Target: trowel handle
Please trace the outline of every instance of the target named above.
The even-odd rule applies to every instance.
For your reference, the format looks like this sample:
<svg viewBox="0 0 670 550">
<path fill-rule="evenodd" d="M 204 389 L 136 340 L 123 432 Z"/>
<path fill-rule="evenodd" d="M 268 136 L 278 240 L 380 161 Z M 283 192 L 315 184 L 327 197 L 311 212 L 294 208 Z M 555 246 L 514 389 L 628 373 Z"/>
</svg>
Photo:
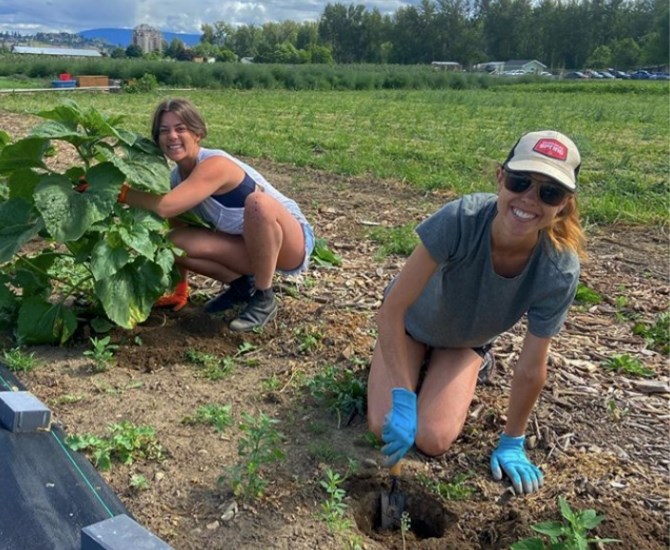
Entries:
<svg viewBox="0 0 670 550">
<path fill-rule="evenodd" d="M 392 466 L 391 466 L 389 471 L 391 476 L 394 477 L 400 477 L 401 471 L 401 465 L 400 461 L 398 462 Z"/>
</svg>

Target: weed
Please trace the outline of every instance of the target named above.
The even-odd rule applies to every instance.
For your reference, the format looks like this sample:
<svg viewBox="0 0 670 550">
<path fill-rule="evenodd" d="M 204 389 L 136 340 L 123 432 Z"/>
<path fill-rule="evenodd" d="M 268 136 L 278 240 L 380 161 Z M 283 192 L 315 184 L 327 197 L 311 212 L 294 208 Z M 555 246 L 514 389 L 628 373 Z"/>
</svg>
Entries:
<svg viewBox="0 0 670 550">
<path fill-rule="evenodd" d="M 368 445 L 374 449 L 381 450 L 381 442 L 377 436 L 369 431 L 358 438 Z"/>
<path fill-rule="evenodd" d="M 145 476 L 140 474 L 132 474 L 130 481 L 130 485 L 133 489 L 140 490 L 145 490 L 149 488 L 149 484 Z"/>
<path fill-rule="evenodd" d="M 358 377 L 355 372 L 347 368 L 343 369 L 330 365 L 307 382 L 311 395 L 319 402 L 325 404 L 328 409 L 338 413 L 338 428 L 340 424 L 341 415 L 365 414 L 366 398 L 366 383 Z"/>
<path fill-rule="evenodd" d="M 199 407 L 193 417 L 188 416 L 183 419 L 183 423 L 191 425 L 201 424 L 213 426 L 217 432 L 222 432 L 233 423 L 231 412 L 232 405 L 226 405 L 208 404 Z"/>
<path fill-rule="evenodd" d="M 420 473 L 417 476 L 418 481 L 436 495 L 445 500 L 459 501 L 467 499 L 475 492 L 474 488 L 465 483 L 473 474 L 457 474 L 451 482 L 439 481 L 433 479 L 424 474 Z"/>
<path fill-rule="evenodd" d="M 515 543 L 511 546 L 511 550 L 539 550 L 561 548 L 568 550 L 584 550 L 596 543 L 600 545 L 620 541 L 615 539 L 587 538 L 588 532 L 600 524 L 605 516 L 600 516 L 592 509 L 580 511 L 573 511 L 565 499 L 559 496 L 558 502 L 564 521 L 557 521 L 541 522 L 530 527 L 535 531 L 550 538 L 550 546 L 545 545 L 542 539 L 536 537 L 523 540 Z"/>
<path fill-rule="evenodd" d="M 342 452 L 338 451 L 328 442 L 310 442 L 308 445 L 308 455 L 320 462 L 327 463 L 333 463 L 343 458 L 344 454 Z"/>
<path fill-rule="evenodd" d="M 640 323 L 636 324 L 633 329 L 633 333 L 643 337 L 646 341 L 648 346 L 657 351 L 665 355 L 670 354 L 670 312 L 663 312 L 653 324 Z"/>
<path fill-rule="evenodd" d="M 406 548 L 406 536 L 409 531 L 411 526 L 411 519 L 407 511 L 403 511 L 401 515 L 400 526 L 401 530 L 402 542 L 403 550 L 407 549 Z"/>
<path fill-rule="evenodd" d="M 617 373 L 622 373 L 631 376 L 636 376 L 650 378 L 655 376 L 655 371 L 652 369 L 644 366 L 639 358 L 631 356 L 627 354 L 613 356 L 603 363 L 604 367 Z"/>
<path fill-rule="evenodd" d="M 311 256 L 311 260 L 317 265 L 324 267 L 338 267 L 342 265 L 342 258 L 328 247 L 326 240 L 322 238 L 316 238 L 314 249 Z"/>
<path fill-rule="evenodd" d="M 117 424 L 109 425 L 111 436 L 107 438 L 100 437 L 93 435 L 76 435 L 70 436 L 66 439 L 66 443 L 73 451 L 86 451 L 91 457 L 95 466 L 104 471 L 111 469 L 113 460 L 127 465 L 131 464 L 137 459 L 160 460 L 163 456 L 162 448 L 157 442 L 154 428 L 147 426 L 136 426 L 127 420 Z"/>
<path fill-rule="evenodd" d="M 305 329 L 301 329 L 296 332 L 296 336 L 298 341 L 298 353 L 309 354 L 316 351 L 323 336 L 317 331 L 312 332 Z"/>
<path fill-rule="evenodd" d="M 238 463 L 219 478 L 219 482 L 225 482 L 229 477 L 235 495 L 247 499 L 257 499 L 263 496 L 269 482 L 263 477 L 263 470 L 266 465 L 280 460 L 284 457 L 284 453 L 278 446 L 283 437 L 274 426 L 278 421 L 269 417 L 261 412 L 258 417 L 254 417 L 248 413 L 243 413 L 239 428 L 243 433 L 238 444 Z"/>
<path fill-rule="evenodd" d="M 10 371 L 15 372 L 29 372 L 33 370 L 38 366 L 38 362 L 35 358 L 33 353 L 28 353 L 24 352 L 18 347 L 8 350 L 3 351 L 3 358 Z"/>
<path fill-rule="evenodd" d="M 345 516 L 347 509 L 347 505 L 344 501 L 346 496 L 345 490 L 340 487 L 345 478 L 334 472 L 330 468 L 325 471 L 326 479 L 320 481 L 320 485 L 324 488 L 328 496 L 326 500 L 321 504 L 320 519 L 324 520 L 331 531 L 336 533 L 348 530 L 351 526 L 351 522 Z"/>
<path fill-rule="evenodd" d="M 79 402 L 85 399 L 84 395 L 76 394 L 64 394 L 56 399 L 56 402 L 60 404 L 71 404 Z"/>
<path fill-rule="evenodd" d="M 375 242 L 380 245 L 379 254 L 381 256 L 397 255 L 408 257 L 419 242 L 418 236 L 415 232 L 415 223 L 409 223 L 401 226 L 389 228 L 383 227 L 373 229 L 370 233 L 370 238 Z"/>
<path fill-rule="evenodd" d="M 223 379 L 231 373 L 235 365 L 234 359 L 229 357 L 221 358 L 209 353 L 201 352 L 192 348 L 186 349 L 186 359 L 190 362 L 202 368 L 201 375 L 211 381 L 215 381 Z"/>
<path fill-rule="evenodd" d="M 613 421 L 619 422 L 630 412 L 628 408 L 620 408 L 615 399 L 609 399 L 606 404 L 608 412 Z"/>
<path fill-rule="evenodd" d="M 596 305 L 602 303 L 603 299 L 601 295 L 580 282 L 577 287 L 575 298 L 575 301 L 580 304 L 586 306 Z"/>
<path fill-rule="evenodd" d="M 114 352 L 119 346 L 110 343 L 112 337 L 106 336 L 100 339 L 93 337 L 89 339 L 93 347 L 91 350 L 87 350 L 83 352 L 83 355 L 92 359 L 94 364 L 94 370 L 97 372 L 104 372 L 112 364 L 114 356 Z"/>
</svg>

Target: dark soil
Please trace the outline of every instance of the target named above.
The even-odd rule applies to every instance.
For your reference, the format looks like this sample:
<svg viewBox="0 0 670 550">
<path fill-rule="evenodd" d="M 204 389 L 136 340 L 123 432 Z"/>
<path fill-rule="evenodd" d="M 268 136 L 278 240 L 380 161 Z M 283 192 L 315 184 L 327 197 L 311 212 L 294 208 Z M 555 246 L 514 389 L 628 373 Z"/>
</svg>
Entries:
<svg viewBox="0 0 670 550">
<path fill-rule="evenodd" d="M 163 461 L 137 461 L 129 466 L 117 464 L 103 475 L 137 520 L 176 549 L 361 548 L 473 549 L 508 548 L 513 542 L 533 535 L 532 524 L 561 518 L 556 499 L 562 495 L 574 510 L 593 508 L 606 519 L 591 534 L 621 539 L 620 548 L 661 549 L 669 547 L 668 466 L 668 366 L 666 358 L 631 330 L 635 322 L 653 323 L 668 306 L 668 237 L 662 229 L 615 226 L 588 229 L 590 259 L 584 264 L 582 281 L 604 297 L 602 304 L 588 307 L 574 305 L 565 328 L 552 345 L 549 379 L 527 429 L 531 459 L 543 469 L 547 483 L 536 495 L 515 497 L 506 483 L 492 481 L 487 461 L 503 425 L 512 369 L 524 334 L 522 322 L 496 342 L 497 370 L 492 380 L 478 388 L 464 432 L 446 456 L 432 460 L 410 451 L 398 485 L 406 495 L 411 524 L 408 533 L 379 531 L 379 495 L 390 488 L 389 472 L 381 467 L 380 452 L 368 442 L 365 415 L 336 414 L 311 395 L 307 384 L 328 366 L 350 370 L 365 381 L 375 338 L 374 316 L 386 284 L 402 265 L 402 257 L 380 257 L 370 232 L 373 227 L 418 222 L 451 198 L 447 193 L 420 194 L 404 185 L 338 176 L 255 161 L 254 165 L 276 186 L 299 202 L 318 233 L 343 260 L 341 268 L 313 267 L 299 280 L 274 280 L 282 304 L 277 319 L 260 334 L 240 335 L 228 331 L 226 320 L 205 315 L 201 304 L 219 290 L 210 280 L 192 277 L 192 302 L 180 312 L 155 311 L 147 321 L 131 331 L 113 331 L 113 341 L 119 345 L 113 367 L 98 374 L 83 353 L 89 346 L 84 333 L 64 348 L 31 347 L 42 366 L 20 377 L 27 388 L 52 409 L 55 419 L 70 434 L 108 435 L 107 426 L 125 420 L 154 427 L 166 456 Z M 285 458 L 263 470 L 268 484 L 263 498 L 245 500 L 233 495 L 229 481 L 217 480 L 238 462 L 239 422 L 244 411 L 255 415 L 261 411 L 278 421 Z M 345 482 L 348 528 L 333 530 L 319 515 L 327 496 L 320 483 L 329 468 L 348 477 Z M 219 435 L 212 427 L 183 423 L 202 404 L 231 404 L 236 423 Z M 213 382 L 187 356 L 188 349 L 230 359 L 234 365 L 227 377 Z M 606 359 L 625 353 L 656 372 L 653 389 L 647 380 L 605 369 Z M 0 129 L 23 124 L 19 117 L 0 113 Z M 131 476 L 140 474 L 149 481 L 146 489 L 131 487 Z M 447 499 L 430 489 L 439 484 L 450 489 Z"/>
</svg>

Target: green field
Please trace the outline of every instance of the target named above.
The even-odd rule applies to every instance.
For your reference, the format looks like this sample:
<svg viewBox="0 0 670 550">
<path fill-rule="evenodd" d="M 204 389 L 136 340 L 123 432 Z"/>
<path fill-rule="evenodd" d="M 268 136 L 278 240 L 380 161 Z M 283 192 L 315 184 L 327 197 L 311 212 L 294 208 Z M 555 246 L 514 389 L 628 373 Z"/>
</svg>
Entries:
<svg viewBox="0 0 670 550">
<path fill-rule="evenodd" d="M 581 208 L 590 223 L 613 222 L 667 224 L 668 217 L 669 146 L 670 105 L 667 82 L 588 83 L 523 84 L 475 90 L 405 91 L 348 91 L 326 92 L 268 90 L 258 91 L 158 91 L 149 95 L 76 93 L 70 96 L 84 107 L 92 106 L 106 114 L 125 114 L 127 128 L 147 134 L 151 112 L 161 98 L 183 95 L 192 99 L 205 115 L 211 132 L 205 143 L 248 158 L 261 158 L 343 174 L 405 182 L 420 189 L 449 189 L 458 194 L 493 189 L 493 168 L 503 159 L 518 136 L 527 131 L 549 128 L 571 135 L 582 151 L 583 163 L 580 179 Z M 24 113 L 52 107 L 65 96 L 63 94 L 3 94 L 1 108 L 14 113 Z"/>
</svg>

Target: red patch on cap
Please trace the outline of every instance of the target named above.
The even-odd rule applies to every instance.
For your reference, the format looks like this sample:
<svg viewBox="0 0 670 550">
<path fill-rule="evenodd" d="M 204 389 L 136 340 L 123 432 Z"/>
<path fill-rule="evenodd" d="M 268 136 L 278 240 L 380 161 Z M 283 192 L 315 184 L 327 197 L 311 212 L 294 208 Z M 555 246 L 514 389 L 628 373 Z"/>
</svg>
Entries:
<svg viewBox="0 0 670 550">
<path fill-rule="evenodd" d="M 555 139 L 543 138 L 538 141 L 534 147 L 533 150 L 548 157 L 563 161 L 567 160 L 568 151 L 567 147 Z"/>
</svg>

